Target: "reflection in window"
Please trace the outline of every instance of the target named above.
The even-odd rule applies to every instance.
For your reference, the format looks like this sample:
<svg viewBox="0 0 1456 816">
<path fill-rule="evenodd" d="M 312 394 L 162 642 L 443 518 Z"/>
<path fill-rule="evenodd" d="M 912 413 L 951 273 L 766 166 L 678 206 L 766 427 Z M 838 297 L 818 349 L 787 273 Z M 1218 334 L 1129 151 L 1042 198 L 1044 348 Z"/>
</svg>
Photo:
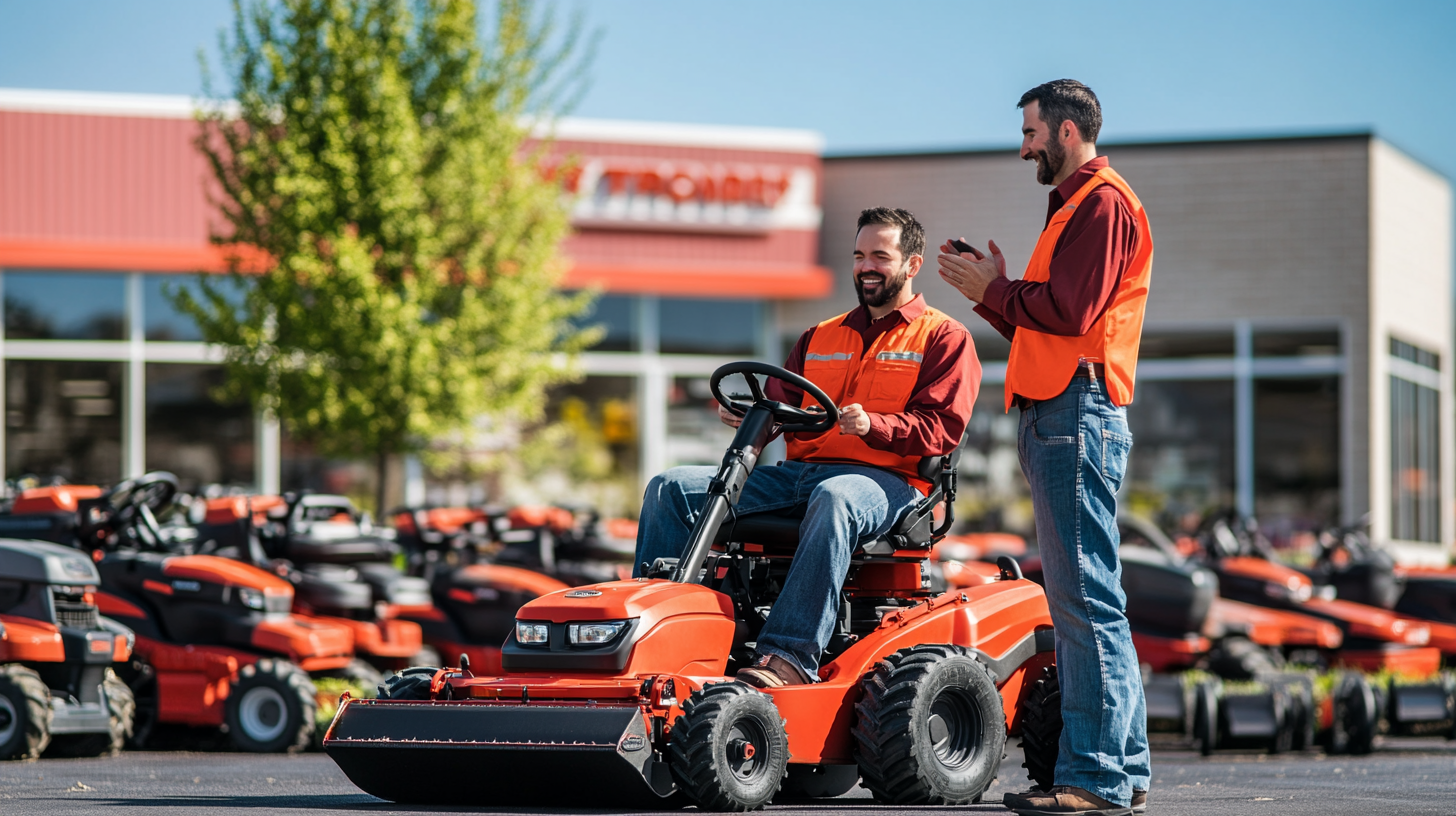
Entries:
<svg viewBox="0 0 1456 816">
<path fill-rule="evenodd" d="M 1396 373 L 1390 377 L 1391 399 L 1391 467 L 1392 537 L 1401 540 L 1440 542 L 1440 440 L 1439 355 L 1416 346 L 1392 338 L 1390 342 L 1391 366 Z"/>
<path fill-rule="evenodd" d="M 142 276 L 143 298 L 143 322 L 146 339 L 150 341 L 201 341 L 203 337 L 192 317 L 178 309 L 173 303 L 171 296 L 185 289 L 197 302 L 207 305 L 196 274 L 149 274 Z M 241 304 L 244 294 L 244 288 L 225 275 L 208 276 L 215 288 L 221 290 L 234 304 Z"/>
<path fill-rule="evenodd" d="M 1283 331 L 1257 331 L 1253 337 L 1253 355 L 1263 357 L 1282 357 L 1324 355 L 1336 355 L 1340 353 L 1340 333 L 1337 327 L 1317 330 Z"/>
<path fill-rule="evenodd" d="M 716 400 L 711 396 L 708 377 L 678 377 L 673 379 L 669 393 L 668 406 L 668 427 L 665 455 L 667 467 L 683 465 L 715 465 L 720 462 L 735 433 L 734 429 L 722 423 L 719 417 Z M 726 394 L 748 393 L 748 388 L 738 376 L 723 381 L 722 388 Z"/>
<path fill-rule="evenodd" d="M 961 458 L 958 465 L 958 496 L 956 504 L 957 530 L 1006 531 L 1034 538 L 1034 519 L 1028 486 L 1021 471 L 1018 450 L 1020 411 L 1014 406 L 1009 414 L 1005 412 L 1003 390 L 998 386 L 983 388 L 979 393 L 962 442 Z"/>
<path fill-rule="evenodd" d="M 6 337 L 14 339 L 120 340 L 126 337 L 126 291 L 124 275 L 118 273 L 38 272 L 7 271 L 4 275 L 4 316 Z"/>
<path fill-rule="evenodd" d="M 1139 350 L 1139 359 L 1218 357 L 1232 357 L 1235 353 L 1235 339 L 1231 330 L 1216 331 L 1158 332 L 1145 332 L 1141 339 Z"/>
<path fill-rule="evenodd" d="M 171 471 L 178 476 L 183 490 L 194 491 L 208 484 L 249 485 L 254 481 L 254 436 L 253 413 L 246 403 L 225 404 L 214 399 L 212 392 L 224 382 L 225 371 L 221 366 L 186 364 L 147 364 L 146 369 L 146 468 Z"/>
<path fill-rule="evenodd" d="M 1233 506 L 1235 477 L 1234 456 L 1234 383 L 1230 380 L 1192 381 L 1169 381 L 1139 380 L 1134 401 L 1128 408 L 1128 419 L 1134 442 L 1121 495 L 1124 508 L 1140 516 L 1158 519 L 1165 529 L 1180 530 L 1195 525 L 1204 513 Z"/>
<path fill-rule="evenodd" d="M 121 416 L 123 364 L 118 362 L 7 360 L 5 370 L 6 436 L 5 454 L 7 479 L 32 474 L 46 481 L 56 476 L 70 483 L 111 484 L 122 476 L 122 427 Z"/>
<path fill-rule="evenodd" d="M 636 517 L 640 510 L 642 484 L 638 479 L 637 379 L 627 376 L 591 376 L 582 381 L 553 388 L 547 404 L 546 423 L 526 430 L 519 447 L 504 457 L 490 500 L 507 504 L 559 503 L 593 507 L 606 516 Z M 430 486 L 430 501 L 447 498 L 439 494 L 439 486 Z"/>
<path fill-rule="evenodd" d="M 1293 531 L 1314 531 L 1340 521 L 1339 492 L 1340 484 L 1339 377 L 1302 379 L 1257 379 L 1254 383 L 1254 467 L 1255 513 L 1263 528 L 1277 541 Z"/>
<path fill-rule="evenodd" d="M 594 351 L 633 351 L 637 349 L 637 297 L 614 295 L 600 295 L 586 312 L 572 320 L 578 328 L 601 326 L 605 332 L 601 340 L 590 349 Z"/>
<path fill-rule="evenodd" d="M 662 298 L 659 303 L 660 352 L 668 353 L 729 355 L 746 358 L 754 356 L 759 335 L 761 310 L 759 301 L 739 300 L 711 300 Z"/>
</svg>

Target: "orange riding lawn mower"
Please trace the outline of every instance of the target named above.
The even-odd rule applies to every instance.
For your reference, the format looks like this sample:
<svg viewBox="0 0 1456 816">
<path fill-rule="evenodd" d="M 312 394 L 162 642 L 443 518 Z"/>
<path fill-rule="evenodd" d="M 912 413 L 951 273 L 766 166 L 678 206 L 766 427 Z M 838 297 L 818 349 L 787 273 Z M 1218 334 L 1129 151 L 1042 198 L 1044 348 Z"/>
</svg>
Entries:
<svg viewBox="0 0 1456 816">
<path fill-rule="evenodd" d="M 660 559 L 644 577 L 559 589 L 521 606 L 502 649 L 500 670 L 478 671 L 470 659 L 448 668 L 414 667 L 390 679 L 379 699 L 344 699 L 324 739 L 324 748 L 356 785 L 380 798 L 409 803 L 651 805 L 686 805 L 717 811 L 758 809 L 777 797 L 837 797 L 861 781 L 880 802 L 902 806 L 976 803 L 995 778 L 1008 735 L 1021 735 L 1034 782 L 1050 787 L 1060 727 L 1052 625 L 1042 588 L 1022 578 L 1014 559 L 1004 559 L 994 580 L 937 595 L 922 572 L 932 545 L 950 528 L 955 476 L 953 456 L 927 457 L 920 468 L 932 491 L 885 536 L 858 546 L 844 587 L 837 630 L 814 684 L 760 690 L 732 681 L 729 674 L 750 661 L 756 636 L 793 561 L 801 518 L 778 514 L 738 515 L 734 506 L 765 445 L 782 433 L 821 433 L 834 428 L 839 410 L 819 387 L 774 365 L 742 361 L 718 368 L 709 382 L 716 400 L 742 418 L 680 559 Z M 816 412 L 766 399 L 756 375 L 781 379 L 803 390 Z M 723 393 L 722 380 L 743 374 L 752 396 Z M 512 783 L 480 785 L 480 767 Z M 932 511 L 945 508 L 938 526 Z"/>
<path fill-rule="evenodd" d="M 316 691 L 308 673 L 337 673 L 353 662 L 353 635 L 347 627 L 292 616 L 294 585 L 274 573 L 214 555 L 177 553 L 174 537 L 157 522 L 176 496 L 178 482 L 170 473 L 155 472 L 103 489 L 92 486 L 41 487 L 23 491 L 0 517 L 0 535 L 41 538 L 80 549 L 68 551 L 89 567 L 93 561 L 100 580 L 85 580 L 84 602 L 135 631 L 135 651 L 115 668 L 136 699 L 135 725 L 128 745 L 142 748 L 181 741 L 183 745 L 211 745 L 222 735 L 235 749 L 259 752 L 297 750 L 309 744 L 314 732 Z"/>
</svg>

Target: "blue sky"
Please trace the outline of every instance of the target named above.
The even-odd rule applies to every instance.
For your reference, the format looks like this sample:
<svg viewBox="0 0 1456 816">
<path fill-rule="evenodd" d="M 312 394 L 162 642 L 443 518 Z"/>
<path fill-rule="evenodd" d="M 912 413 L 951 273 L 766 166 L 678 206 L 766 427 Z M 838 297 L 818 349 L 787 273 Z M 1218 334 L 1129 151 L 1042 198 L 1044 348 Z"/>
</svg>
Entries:
<svg viewBox="0 0 1456 816">
<path fill-rule="evenodd" d="M 579 9 L 602 35 L 589 91 L 575 113 L 592 117 L 797 127 L 823 132 L 831 153 L 1013 145 L 1020 121 L 1013 105 L 1021 92 L 1040 81 L 1067 75 L 1095 88 L 1104 104 L 1104 141 L 1373 130 L 1450 178 L 1456 178 L 1456 161 L 1448 134 L 1455 132 L 1456 2 L 1119 2 L 1100 3 L 858 2 L 631 0 L 561 0 L 559 10 Z M 196 50 L 213 48 L 231 13 L 227 0 L 0 0 L 0 87 L 191 94 L 200 91 Z"/>
</svg>

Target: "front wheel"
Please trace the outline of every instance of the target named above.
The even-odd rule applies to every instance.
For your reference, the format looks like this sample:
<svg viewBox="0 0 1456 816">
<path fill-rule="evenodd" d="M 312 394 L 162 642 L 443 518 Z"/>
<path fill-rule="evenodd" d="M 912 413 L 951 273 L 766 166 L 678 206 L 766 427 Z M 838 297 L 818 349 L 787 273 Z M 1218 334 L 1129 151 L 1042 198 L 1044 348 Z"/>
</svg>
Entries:
<svg viewBox="0 0 1456 816">
<path fill-rule="evenodd" d="M 131 689 L 108 667 L 101 685 L 101 690 L 108 716 L 108 731 L 98 733 L 55 736 L 47 752 L 49 756 L 68 757 L 83 757 L 112 756 L 120 753 L 133 732 L 137 704 Z"/>
<path fill-rule="evenodd" d="M 315 727 L 316 705 L 316 690 L 306 673 L 288 661 L 265 658 L 241 668 L 227 701 L 226 718 L 230 742 L 237 750 L 258 753 L 300 751 L 310 743 Z"/>
<path fill-rule="evenodd" d="M 1024 755 L 1023 767 L 1027 769 L 1029 778 L 1040 790 L 1049 790 L 1054 784 L 1055 771 L 1059 753 L 1059 743 L 1063 725 L 1059 684 L 1056 665 L 1043 667 L 1040 677 L 1034 681 L 1022 708 L 1022 734 L 1021 739 Z"/>
<path fill-rule="evenodd" d="M 856 706 L 858 719 L 853 732 L 857 744 L 856 755 L 864 785 L 880 803 L 899 805 L 961 805 L 976 802 L 994 780 L 1005 750 L 1006 720 L 1002 702 L 989 669 L 959 646 L 935 645 L 904 649 L 880 662 L 864 683 L 863 699 Z"/>
<path fill-rule="evenodd" d="M 0 665 L 0 760 L 38 758 L 50 741 L 50 725 L 52 717 L 49 690 L 36 671 L 18 664 Z"/>
<path fill-rule="evenodd" d="M 669 740 L 668 753 L 671 772 L 679 787 L 700 809 L 714 811 L 749 811 L 763 808 L 779 790 L 786 774 L 788 755 L 787 737 L 783 720 L 770 696 L 734 681 L 710 685 L 694 693 L 684 705 L 683 714 L 676 720 Z"/>
</svg>

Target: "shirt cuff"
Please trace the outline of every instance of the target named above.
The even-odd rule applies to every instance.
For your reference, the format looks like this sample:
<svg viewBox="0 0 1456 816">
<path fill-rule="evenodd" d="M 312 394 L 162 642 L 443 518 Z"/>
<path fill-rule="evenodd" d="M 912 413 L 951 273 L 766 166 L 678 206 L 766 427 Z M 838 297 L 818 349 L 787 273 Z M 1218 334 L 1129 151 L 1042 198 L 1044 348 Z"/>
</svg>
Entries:
<svg viewBox="0 0 1456 816">
<path fill-rule="evenodd" d="M 862 438 L 869 447 L 879 450 L 887 450 L 892 440 L 888 424 L 882 414 L 868 413 L 870 424 L 869 430 Z"/>
<path fill-rule="evenodd" d="M 1001 275 L 989 283 L 983 295 L 982 305 L 1001 315 L 1005 314 L 1004 304 L 1011 279 Z"/>
</svg>

